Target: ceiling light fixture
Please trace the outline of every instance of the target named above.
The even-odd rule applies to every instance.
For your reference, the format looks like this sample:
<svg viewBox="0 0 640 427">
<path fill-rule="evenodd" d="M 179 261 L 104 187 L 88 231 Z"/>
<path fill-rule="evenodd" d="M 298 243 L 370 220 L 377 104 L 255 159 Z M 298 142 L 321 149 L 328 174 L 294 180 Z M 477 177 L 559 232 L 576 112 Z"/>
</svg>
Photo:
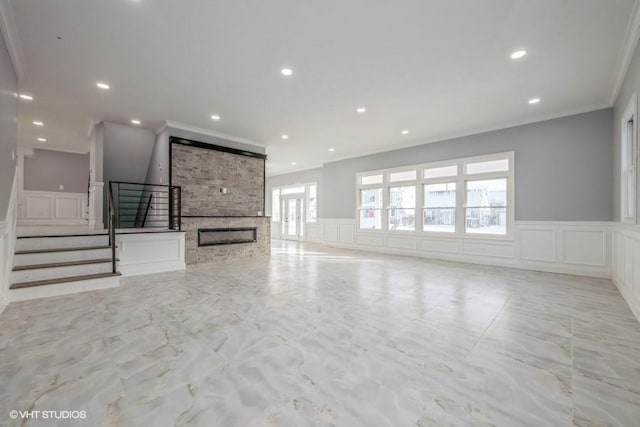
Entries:
<svg viewBox="0 0 640 427">
<path fill-rule="evenodd" d="M 403 135 L 405 135 L 409 134 L 409 130 L 405 130 L 407 129 L 401 131 L 402 136 Z"/>
<path fill-rule="evenodd" d="M 524 57 L 527 53 L 525 50 L 517 50 L 519 51 L 514 51 L 511 55 L 511 59 L 520 59 Z"/>
<path fill-rule="evenodd" d="M 290 137 L 286 134 L 282 134 L 284 135 L 281 135 L 281 139 L 286 140 Z"/>
<path fill-rule="evenodd" d="M 136 119 L 132 119 L 131 122 L 132 124 L 136 125 L 136 126 L 141 124 L 141 121 Z"/>
<path fill-rule="evenodd" d="M 290 163 L 294 166 L 298 164 L 295 162 Z"/>
<path fill-rule="evenodd" d="M 42 137 L 38 138 L 37 137 L 37 141 L 42 142 L 46 142 L 47 140 L 46 138 Z"/>
<path fill-rule="evenodd" d="M 44 124 L 43 122 L 39 121 L 33 121 L 33 124 L 37 126 L 43 126 Z"/>
<path fill-rule="evenodd" d="M 329 148 L 328 151 L 331 152 L 335 152 L 335 148 Z"/>
<path fill-rule="evenodd" d="M 358 112 L 356 113 L 362 114 L 366 112 L 367 111 L 365 107 L 358 107 L 356 111 Z"/>
<path fill-rule="evenodd" d="M 282 68 L 281 70 L 281 74 L 285 76 L 291 76 L 293 74 L 293 70 L 290 68 Z"/>
<path fill-rule="evenodd" d="M 211 114 L 211 119 L 215 121 L 216 121 L 220 120 L 220 116 L 216 114 L 212 115 Z"/>
<path fill-rule="evenodd" d="M 33 97 L 31 95 L 22 93 L 19 96 L 20 98 L 24 100 L 31 101 L 33 100 Z"/>
<path fill-rule="evenodd" d="M 101 89 L 106 90 L 110 89 L 110 86 L 107 84 L 103 82 L 98 82 L 97 81 L 96 86 Z"/>
<path fill-rule="evenodd" d="M 532 104 L 537 104 L 542 100 L 539 98 L 533 98 L 529 100 L 528 103 L 534 105 Z"/>
</svg>

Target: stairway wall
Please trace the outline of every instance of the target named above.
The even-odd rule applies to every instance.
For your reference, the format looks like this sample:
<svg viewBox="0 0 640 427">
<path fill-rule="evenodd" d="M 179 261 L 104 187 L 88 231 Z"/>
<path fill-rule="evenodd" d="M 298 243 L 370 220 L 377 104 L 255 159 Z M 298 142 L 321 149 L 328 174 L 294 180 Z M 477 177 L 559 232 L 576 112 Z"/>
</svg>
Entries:
<svg viewBox="0 0 640 427">
<path fill-rule="evenodd" d="M 17 173 L 14 172 L 13 183 L 5 221 L 0 221 L 0 314 L 4 309 L 9 301 L 8 293 L 10 284 L 11 272 L 13 265 L 14 252 L 16 240 L 16 220 L 17 198 Z"/>
</svg>

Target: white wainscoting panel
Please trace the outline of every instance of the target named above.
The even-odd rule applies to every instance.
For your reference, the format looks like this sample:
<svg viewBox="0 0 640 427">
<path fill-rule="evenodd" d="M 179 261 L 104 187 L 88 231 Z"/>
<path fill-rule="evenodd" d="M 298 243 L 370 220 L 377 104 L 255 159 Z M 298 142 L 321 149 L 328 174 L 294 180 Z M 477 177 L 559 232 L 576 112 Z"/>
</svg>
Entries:
<svg viewBox="0 0 640 427">
<path fill-rule="evenodd" d="M 77 193 L 51 192 L 33 191 L 23 191 L 24 202 L 24 212 L 23 217 L 18 220 L 18 225 L 84 225 L 88 223 L 87 214 L 87 194 Z"/>
<path fill-rule="evenodd" d="M 562 262 L 568 264 L 584 265 L 588 266 L 603 267 L 607 266 L 608 260 L 607 244 L 608 236 L 608 232 L 604 230 L 597 230 L 593 231 L 583 230 L 562 230 L 562 249 L 563 257 Z"/>
<path fill-rule="evenodd" d="M 520 243 L 520 258 L 527 261 L 549 262 L 554 263 L 556 260 L 556 241 L 555 230 L 520 227 L 516 238 Z"/>
<path fill-rule="evenodd" d="M 147 233 L 135 233 L 117 234 L 116 239 L 118 250 L 118 270 L 125 276 L 154 273 L 181 270 L 185 269 L 185 253 L 184 232 L 151 232 Z"/>
<path fill-rule="evenodd" d="M 353 219 L 322 219 L 320 222 L 324 229 L 324 244 L 334 246 L 387 253 L 424 257 L 525 269 L 606 278 L 610 278 L 611 238 L 611 222 L 560 222 L 516 221 L 514 239 L 509 239 L 481 236 L 456 236 L 450 235 L 436 236 L 429 234 L 364 230 L 360 231 L 356 229 L 358 223 Z"/>
<path fill-rule="evenodd" d="M 612 278 L 617 287 L 638 320 L 640 321 L 640 225 L 628 225 L 614 222 L 613 232 Z"/>
</svg>

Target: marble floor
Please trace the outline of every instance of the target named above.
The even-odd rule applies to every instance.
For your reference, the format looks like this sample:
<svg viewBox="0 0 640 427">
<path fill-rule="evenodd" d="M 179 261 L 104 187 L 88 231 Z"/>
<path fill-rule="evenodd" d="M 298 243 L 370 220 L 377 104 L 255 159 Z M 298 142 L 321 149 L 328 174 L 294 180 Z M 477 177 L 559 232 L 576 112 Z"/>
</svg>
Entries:
<svg viewBox="0 0 640 427">
<path fill-rule="evenodd" d="M 611 281 L 333 249 L 317 245 L 275 241 L 271 257 L 192 267 L 182 272 L 123 278 L 120 288 L 11 304 L 0 317 L 0 425 L 175 426 L 303 426 L 308 425 L 375 426 L 490 425 L 505 426 L 640 425 L 640 327 Z M 9 418 L 12 409 L 26 411 L 85 411 L 86 418 L 73 421 Z"/>
</svg>

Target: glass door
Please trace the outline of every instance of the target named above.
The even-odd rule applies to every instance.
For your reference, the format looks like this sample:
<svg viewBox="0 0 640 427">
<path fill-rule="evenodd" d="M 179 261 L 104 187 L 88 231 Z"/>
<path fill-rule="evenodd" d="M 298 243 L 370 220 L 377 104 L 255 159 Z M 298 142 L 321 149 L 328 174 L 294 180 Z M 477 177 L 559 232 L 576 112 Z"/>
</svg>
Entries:
<svg viewBox="0 0 640 427">
<path fill-rule="evenodd" d="M 284 198 L 282 202 L 284 215 L 283 220 L 283 224 L 282 236 L 284 239 L 295 240 L 299 240 L 302 236 L 304 232 L 304 220 L 303 216 L 304 208 L 304 198 L 299 198 L 291 197 L 289 198 Z"/>
</svg>

